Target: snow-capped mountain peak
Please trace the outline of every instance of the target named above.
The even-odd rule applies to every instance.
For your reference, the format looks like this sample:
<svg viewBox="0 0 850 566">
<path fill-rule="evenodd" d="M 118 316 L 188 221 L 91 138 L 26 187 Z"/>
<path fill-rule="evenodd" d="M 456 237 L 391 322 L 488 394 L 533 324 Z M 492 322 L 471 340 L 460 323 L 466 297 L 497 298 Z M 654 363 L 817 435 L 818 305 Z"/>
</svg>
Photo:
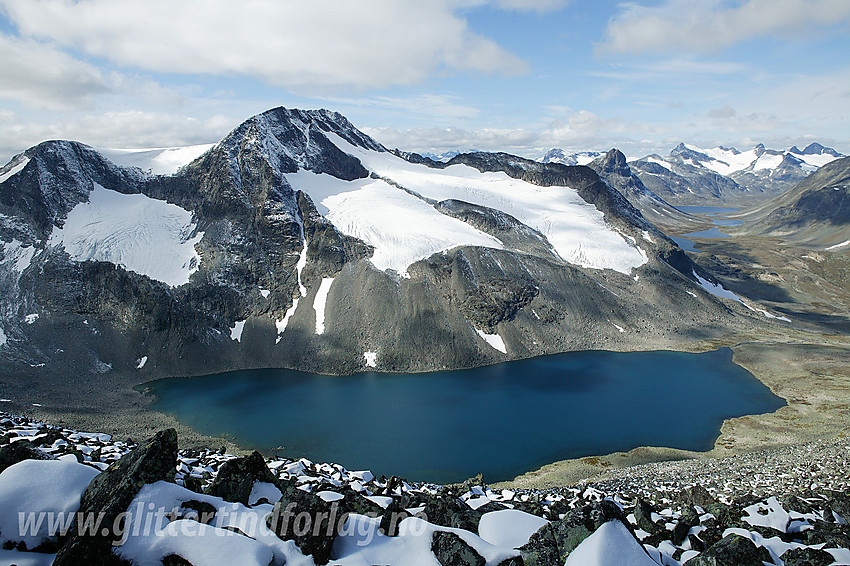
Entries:
<svg viewBox="0 0 850 566">
<path fill-rule="evenodd" d="M 588 165 L 593 161 L 605 155 L 605 152 L 591 151 L 578 152 L 567 154 L 562 149 L 556 148 L 552 148 L 539 160 L 543 163 L 559 163 L 570 166 L 581 165 Z"/>
</svg>

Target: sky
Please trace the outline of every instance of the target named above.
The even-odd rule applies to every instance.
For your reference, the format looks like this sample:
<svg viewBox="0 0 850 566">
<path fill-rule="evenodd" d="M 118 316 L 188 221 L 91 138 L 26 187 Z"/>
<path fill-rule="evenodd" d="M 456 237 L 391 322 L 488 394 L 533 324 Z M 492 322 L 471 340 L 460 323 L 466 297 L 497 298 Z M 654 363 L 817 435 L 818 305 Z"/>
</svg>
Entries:
<svg viewBox="0 0 850 566">
<path fill-rule="evenodd" d="M 817 141 L 850 155 L 850 0 L 638 0 L 634 2 L 559 0 L 121 0 L 0 0 L 0 163 L 46 139 L 73 139 L 99 147 L 167 147 L 216 142 L 248 117 L 277 106 L 337 110 L 384 145 L 421 153 L 471 149 L 504 151 L 536 159 L 553 146 L 571 152 L 617 148 L 634 158 L 655 152 L 666 154 L 682 140 L 704 147 L 720 145 L 749 149 L 758 142 L 776 150 Z"/>
</svg>

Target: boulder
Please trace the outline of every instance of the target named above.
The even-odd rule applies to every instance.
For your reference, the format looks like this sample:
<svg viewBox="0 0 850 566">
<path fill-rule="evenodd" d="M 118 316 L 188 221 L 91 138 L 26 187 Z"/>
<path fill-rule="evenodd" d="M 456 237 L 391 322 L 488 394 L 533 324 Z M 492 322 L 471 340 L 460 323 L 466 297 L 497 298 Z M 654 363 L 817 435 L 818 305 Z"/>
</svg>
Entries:
<svg viewBox="0 0 850 566">
<path fill-rule="evenodd" d="M 689 488 L 682 490 L 679 495 L 679 499 L 686 504 L 690 506 L 699 506 L 703 508 L 719 503 L 702 485 L 697 484 Z"/>
<path fill-rule="evenodd" d="M 189 561 L 176 554 L 170 554 L 172 555 L 165 556 L 162 561 L 162 566 L 193 566 Z"/>
<path fill-rule="evenodd" d="M 428 499 L 420 516 L 430 523 L 446 527 L 463 529 L 475 533 L 478 529 L 481 513 L 472 509 L 458 498 L 450 496 L 440 496 Z"/>
<path fill-rule="evenodd" d="M 343 498 L 338 503 L 343 510 L 348 513 L 353 513 L 373 517 L 378 517 L 385 514 L 385 509 L 365 497 L 359 493 L 351 489 L 346 489 L 341 492 Z"/>
<path fill-rule="evenodd" d="M 54 428 L 46 429 L 46 435 L 32 440 L 33 445 L 36 446 L 50 447 L 58 440 L 63 440 L 64 436 L 59 430 Z"/>
<path fill-rule="evenodd" d="M 83 517 L 102 517 L 103 530 L 99 532 L 80 533 L 76 522 L 72 525 L 70 537 L 60 549 L 54 562 L 54 566 L 109 566 L 127 563 L 112 553 L 113 542 L 120 540 L 120 532 L 115 532 L 114 526 L 121 526 L 120 515 L 125 512 L 143 486 L 160 481 L 173 481 L 177 462 L 177 435 L 175 429 L 168 429 L 158 433 L 152 438 L 118 460 L 93 479 L 81 499 L 80 512 Z"/>
<path fill-rule="evenodd" d="M 453 533 L 441 531 L 436 531 L 433 535 L 431 549 L 437 560 L 443 566 L 485 566 L 486 562 L 475 550 L 457 535 Z"/>
<path fill-rule="evenodd" d="M 232 459 L 222 464 L 214 480 L 207 490 L 208 494 L 221 498 L 226 501 L 240 503 L 247 506 L 255 482 L 271 483 L 277 485 L 278 481 L 268 468 L 262 455 L 255 450 L 249 456 Z"/>
<path fill-rule="evenodd" d="M 0 447 L 0 474 L 7 468 L 22 461 L 31 459 L 42 460 L 46 460 L 53 459 L 53 457 L 37 448 L 27 440 L 20 440 Z"/>
<path fill-rule="evenodd" d="M 811 548 L 797 548 L 789 551 L 783 554 L 781 558 L 784 562 L 785 566 L 829 566 L 835 562 L 834 557 L 829 553 L 823 550 L 819 550 Z"/>
<path fill-rule="evenodd" d="M 328 563 L 335 539 L 346 520 L 348 515 L 337 502 L 329 503 L 317 496 L 298 489 L 296 481 L 280 482 L 282 496 L 267 519 L 268 527 L 282 540 L 292 540 L 300 549 L 303 554 L 312 556 L 316 564 L 323 565 Z"/>
<path fill-rule="evenodd" d="M 652 520 L 652 514 L 657 512 L 656 508 L 643 499 L 637 498 L 635 502 L 635 507 L 633 513 L 635 517 L 637 527 L 651 534 L 655 534 L 664 529 L 663 525 L 659 525 Z"/>
<path fill-rule="evenodd" d="M 397 499 L 394 499 L 384 511 L 379 528 L 379 531 L 386 536 L 393 537 L 398 536 L 400 523 L 411 515 Z"/>
<path fill-rule="evenodd" d="M 673 530 L 672 537 L 673 544 L 680 547 L 688 537 L 690 529 L 700 524 L 699 516 L 693 510 L 687 510 L 678 521 Z"/>
<path fill-rule="evenodd" d="M 770 554 L 764 547 L 758 547 L 749 539 L 735 534 L 731 534 L 710 547 L 703 553 L 689 560 L 685 564 L 689 566 L 763 566 L 764 562 L 773 563 Z"/>
</svg>

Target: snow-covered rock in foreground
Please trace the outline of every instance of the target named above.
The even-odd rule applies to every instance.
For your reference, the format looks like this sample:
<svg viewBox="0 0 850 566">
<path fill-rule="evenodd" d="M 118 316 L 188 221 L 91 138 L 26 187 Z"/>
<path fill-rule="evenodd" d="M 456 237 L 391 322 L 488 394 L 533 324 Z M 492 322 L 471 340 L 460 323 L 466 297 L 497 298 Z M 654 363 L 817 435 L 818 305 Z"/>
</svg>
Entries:
<svg viewBox="0 0 850 566">
<path fill-rule="evenodd" d="M 24 544 L 27 549 L 32 550 L 48 542 L 56 542 L 58 536 L 49 532 L 56 520 L 63 521 L 78 510 L 83 492 L 98 472 L 92 467 L 78 463 L 72 455 L 56 460 L 26 460 L 10 466 L 0 474 L 0 543 Z"/>
<path fill-rule="evenodd" d="M 583 541 L 579 545 L 569 556 L 565 566 L 657 566 L 657 564 L 636 541 L 634 537 L 620 521 L 609 521 L 601 526 L 591 535 Z"/>
</svg>

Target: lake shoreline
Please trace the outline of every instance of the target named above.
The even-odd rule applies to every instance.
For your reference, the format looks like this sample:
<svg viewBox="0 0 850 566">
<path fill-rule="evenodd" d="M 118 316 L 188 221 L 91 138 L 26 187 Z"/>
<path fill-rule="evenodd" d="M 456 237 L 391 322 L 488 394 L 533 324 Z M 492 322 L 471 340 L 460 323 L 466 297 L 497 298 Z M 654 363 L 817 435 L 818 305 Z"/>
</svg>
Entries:
<svg viewBox="0 0 850 566">
<path fill-rule="evenodd" d="M 723 341 L 679 350 L 700 352 L 730 346 L 734 353 L 733 361 L 746 369 L 789 404 L 773 413 L 741 417 L 724 422 L 714 448 L 707 452 L 692 452 L 656 447 L 639 447 L 625 453 L 592 456 L 549 464 L 503 484 L 515 488 L 537 489 L 572 484 L 584 480 L 590 480 L 612 470 L 652 462 L 708 458 L 712 459 L 769 448 L 775 448 L 837 437 L 850 421 L 850 370 L 842 365 L 850 356 L 850 349 L 838 343 L 831 345 L 762 342 L 733 344 Z M 60 388 L 52 388 L 52 401 L 41 394 L 39 408 L 21 403 L 3 403 L 2 410 L 84 430 L 100 430 L 120 437 L 145 438 L 164 428 L 176 427 L 185 448 L 218 447 L 235 454 L 245 454 L 246 450 L 226 436 L 206 436 L 179 422 L 173 417 L 149 409 L 150 399 L 131 389 L 145 381 L 124 378 L 116 391 L 110 392 L 95 384 L 77 382 L 76 398 L 86 397 L 90 404 L 93 395 L 104 399 L 97 409 L 90 407 L 67 409 L 69 395 Z M 814 380 L 801 382 L 807 376 Z"/>
<path fill-rule="evenodd" d="M 775 412 L 729 419 L 724 422 L 713 449 L 706 452 L 685 451 L 662 447 L 639 447 L 627 452 L 581 458 L 553 463 L 498 485 L 515 489 L 541 489 L 584 482 L 600 481 L 613 471 L 641 465 L 675 461 L 708 459 L 715 460 L 731 456 L 842 438 L 850 421 L 850 370 L 843 363 L 850 355 L 850 348 L 837 345 L 748 343 L 733 346 L 733 361 L 749 371 L 788 404 Z M 811 379 L 819 382 L 814 388 Z"/>
<path fill-rule="evenodd" d="M 394 375 L 367 372 L 337 379 L 293 370 L 271 369 L 228 372 L 197 379 L 175 378 L 148 382 L 141 387 L 156 398 L 149 408 L 169 414 L 207 435 L 227 432 L 246 447 L 280 457 L 340 463 L 350 469 L 367 469 L 416 481 L 454 483 L 482 473 L 486 481 L 505 481 L 556 460 L 629 449 L 649 443 L 696 451 L 711 449 L 725 418 L 775 410 L 786 403 L 733 361 L 729 347 L 700 353 L 669 351 L 613 352 L 604 350 L 561 353 L 466 370 Z M 684 420 L 689 426 L 668 426 Z M 647 411 L 651 407 L 663 407 L 663 411 Z"/>
</svg>

